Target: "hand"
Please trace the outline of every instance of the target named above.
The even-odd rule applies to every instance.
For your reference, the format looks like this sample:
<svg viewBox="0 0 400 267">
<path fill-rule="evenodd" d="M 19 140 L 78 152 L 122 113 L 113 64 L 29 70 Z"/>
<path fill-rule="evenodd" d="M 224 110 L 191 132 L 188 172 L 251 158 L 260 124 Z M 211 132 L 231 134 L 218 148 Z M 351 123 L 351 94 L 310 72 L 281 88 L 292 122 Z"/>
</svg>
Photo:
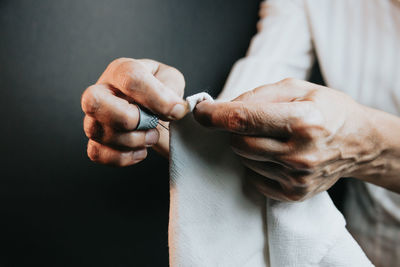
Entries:
<svg viewBox="0 0 400 267">
<path fill-rule="evenodd" d="M 87 150 L 88 155 L 91 160 L 96 162 L 118 166 L 127 166 L 142 161 L 147 155 L 147 147 L 154 145 L 155 149 L 163 154 L 168 154 L 168 131 L 159 126 L 155 129 L 144 131 L 135 131 L 138 124 L 139 114 L 136 103 L 158 115 L 160 119 L 164 120 L 163 125 L 168 126 L 167 121 L 180 119 L 188 112 L 186 102 L 182 99 L 185 83 L 183 76 L 178 70 L 158 62 L 146 59 L 137 60 L 126 58 L 120 58 L 110 63 L 95 85 L 90 86 L 83 94 L 81 104 L 85 113 L 84 124 L 84 130 L 89 140 Z"/>
<path fill-rule="evenodd" d="M 230 102 L 217 102 L 204 101 L 197 105 L 194 114 L 197 120 L 205 126 L 222 129 L 232 133 L 231 144 L 234 152 L 239 155 L 244 164 L 251 170 L 251 179 L 259 190 L 267 196 L 276 200 L 291 201 L 301 201 L 329 188 L 341 177 L 347 177 L 357 170 L 359 165 L 373 160 L 383 151 L 374 137 L 371 125 L 368 122 L 366 108 L 354 101 L 348 96 L 338 91 L 306 82 L 292 79 L 287 79 L 275 84 L 262 86 L 244 94 Z"/>
</svg>

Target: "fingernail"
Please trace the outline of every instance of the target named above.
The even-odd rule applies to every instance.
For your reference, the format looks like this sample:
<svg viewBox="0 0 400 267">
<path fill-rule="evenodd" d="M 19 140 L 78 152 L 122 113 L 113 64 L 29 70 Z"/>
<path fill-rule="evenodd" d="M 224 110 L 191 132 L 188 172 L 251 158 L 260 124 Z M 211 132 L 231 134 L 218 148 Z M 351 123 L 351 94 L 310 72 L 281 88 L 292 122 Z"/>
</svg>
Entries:
<svg viewBox="0 0 400 267">
<path fill-rule="evenodd" d="M 170 114 L 171 119 L 178 119 L 182 118 L 185 114 L 186 113 L 186 109 L 185 109 L 184 105 L 180 104 L 176 104 L 171 111 Z"/>
<path fill-rule="evenodd" d="M 145 139 L 146 145 L 153 145 L 157 143 L 159 136 L 158 131 L 154 129 L 147 131 L 145 137 Z"/>
</svg>

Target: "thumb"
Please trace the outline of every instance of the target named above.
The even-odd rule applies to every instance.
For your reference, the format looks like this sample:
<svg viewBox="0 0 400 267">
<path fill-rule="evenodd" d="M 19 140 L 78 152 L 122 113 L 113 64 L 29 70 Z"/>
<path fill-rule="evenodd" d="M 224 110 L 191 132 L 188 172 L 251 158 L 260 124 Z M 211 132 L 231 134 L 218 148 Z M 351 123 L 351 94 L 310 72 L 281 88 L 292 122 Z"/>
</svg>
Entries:
<svg viewBox="0 0 400 267">
<path fill-rule="evenodd" d="M 289 134 L 291 129 L 287 127 L 296 115 L 301 107 L 298 103 L 285 102 L 277 103 L 272 103 L 266 104 L 262 102 L 244 102 L 240 101 L 222 102 L 203 101 L 197 105 L 193 113 L 196 120 L 204 126 L 227 131 L 239 134 L 254 135 L 279 136 L 283 135 L 285 136 Z"/>
<path fill-rule="evenodd" d="M 240 101 L 230 102 L 208 101 L 202 101 L 196 105 L 196 107 L 193 112 L 195 119 L 201 124 L 206 127 L 215 128 L 234 132 L 243 131 L 245 126 L 241 125 L 242 124 L 246 125 L 248 120 L 247 116 L 248 112 L 245 111 L 244 104 Z"/>
</svg>

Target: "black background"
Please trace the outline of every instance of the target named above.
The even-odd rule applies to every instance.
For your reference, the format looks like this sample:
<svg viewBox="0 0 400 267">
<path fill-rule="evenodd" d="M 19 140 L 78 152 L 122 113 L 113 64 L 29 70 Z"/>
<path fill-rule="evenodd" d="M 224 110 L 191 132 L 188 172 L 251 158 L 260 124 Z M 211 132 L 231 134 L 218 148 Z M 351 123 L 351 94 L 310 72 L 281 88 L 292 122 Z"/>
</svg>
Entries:
<svg viewBox="0 0 400 267">
<path fill-rule="evenodd" d="M 168 266 L 167 232 L 169 199 L 168 184 L 168 162 L 154 153 L 145 161 L 136 166 L 120 169 L 91 164 L 86 155 L 86 139 L 82 129 L 81 94 L 85 88 L 94 83 L 109 62 L 118 57 L 152 58 L 176 67 L 184 73 L 187 83 L 186 94 L 206 89 L 216 94 L 220 90 L 233 63 L 245 54 L 251 36 L 255 33 L 259 1 L 253 0 L 119 0 L 115 1 L 97 0 L 56 1 L 52 0 L 29 1 L 0 0 L 0 121 L 1 125 L 0 214 L 0 266 Z"/>
</svg>

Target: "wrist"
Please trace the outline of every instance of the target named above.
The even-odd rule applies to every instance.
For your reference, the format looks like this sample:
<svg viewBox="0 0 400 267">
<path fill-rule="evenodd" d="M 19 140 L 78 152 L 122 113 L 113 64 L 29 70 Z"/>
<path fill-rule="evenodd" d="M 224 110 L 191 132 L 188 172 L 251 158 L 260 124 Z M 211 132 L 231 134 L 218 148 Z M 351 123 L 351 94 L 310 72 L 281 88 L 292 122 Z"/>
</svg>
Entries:
<svg viewBox="0 0 400 267">
<path fill-rule="evenodd" d="M 361 105 L 362 117 L 361 122 L 363 126 L 360 132 L 362 147 L 367 147 L 367 150 L 361 148 L 359 155 L 360 160 L 356 165 L 354 169 L 351 173 L 351 177 L 357 178 L 364 181 L 384 186 L 388 183 L 385 180 L 387 176 L 391 175 L 390 170 L 392 167 L 392 161 L 400 158 L 400 147 L 398 142 L 393 141 L 399 139 L 398 133 L 400 133 L 400 119 L 388 113 Z"/>
<path fill-rule="evenodd" d="M 357 114 L 357 122 L 358 127 L 356 130 L 356 138 L 358 139 L 355 143 L 356 148 L 355 165 L 350 171 L 349 176 L 365 181 L 369 180 L 372 173 L 376 174 L 380 171 L 372 166 L 377 165 L 377 161 L 386 150 L 387 146 L 382 135 L 377 126 L 380 120 L 379 115 L 379 111 L 360 104 L 357 104 L 359 108 Z"/>
</svg>

